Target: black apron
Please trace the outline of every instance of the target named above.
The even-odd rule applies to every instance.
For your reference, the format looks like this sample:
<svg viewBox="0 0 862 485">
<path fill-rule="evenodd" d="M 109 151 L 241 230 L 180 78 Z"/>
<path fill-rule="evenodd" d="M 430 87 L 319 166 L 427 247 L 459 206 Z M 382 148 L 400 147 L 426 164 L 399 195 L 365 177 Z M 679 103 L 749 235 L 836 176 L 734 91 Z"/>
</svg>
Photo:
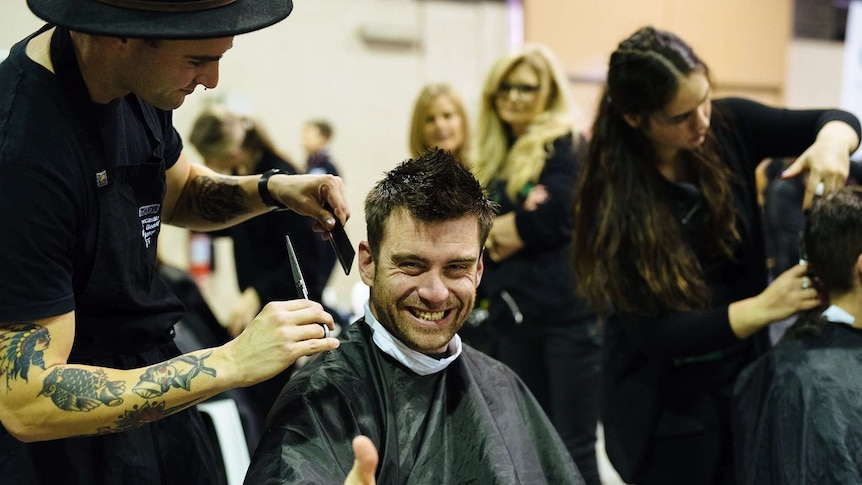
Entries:
<svg viewBox="0 0 862 485">
<path fill-rule="evenodd" d="M 87 170 L 96 189 L 98 210 L 98 224 L 91 269 L 84 278 L 76 277 L 76 336 L 69 362 L 123 369 L 145 367 L 181 354 L 173 342 L 173 323 L 181 316 L 182 306 L 160 278 L 156 277 L 156 241 L 159 232 L 162 203 L 166 188 L 163 150 L 155 115 L 136 101 L 121 100 L 146 127 L 153 156 L 141 163 L 118 161 L 105 155 L 104 130 L 96 130 L 100 107 L 91 106 L 76 63 L 68 32 L 58 28 L 51 41 L 52 58 L 58 78 L 72 103 L 69 119 L 80 132 L 80 140 L 89 154 Z M 1 469 L 10 472 L 0 478 L 0 483 L 99 485 L 104 484 L 140 485 L 161 484 L 223 484 L 225 479 L 210 437 L 199 413 L 193 408 L 124 432 L 91 437 L 73 438 L 25 444 L 16 441 L 7 434 L 0 439 Z M 156 398 L 147 402 L 158 411 L 160 401 Z M 132 417 L 118 413 L 118 421 Z M 146 413 L 139 413 L 135 418 L 146 420 Z"/>
</svg>

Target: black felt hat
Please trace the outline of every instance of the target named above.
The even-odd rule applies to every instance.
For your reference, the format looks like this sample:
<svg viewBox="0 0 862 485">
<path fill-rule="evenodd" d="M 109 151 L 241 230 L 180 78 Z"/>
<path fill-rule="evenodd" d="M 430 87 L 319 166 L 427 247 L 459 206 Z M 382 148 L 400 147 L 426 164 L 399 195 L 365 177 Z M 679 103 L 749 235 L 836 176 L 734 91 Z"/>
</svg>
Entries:
<svg viewBox="0 0 862 485">
<path fill-rule="evenodd" d="M 33 12 L 45 21 L 77 31 L 91 34 L 122 37 L 165 39 L 198 39 L 224 37 L 250 32 L 266 27 L 286 18 L 293 8 L 292 0 L 27 0 L 28 5 Z"/>
</svg>

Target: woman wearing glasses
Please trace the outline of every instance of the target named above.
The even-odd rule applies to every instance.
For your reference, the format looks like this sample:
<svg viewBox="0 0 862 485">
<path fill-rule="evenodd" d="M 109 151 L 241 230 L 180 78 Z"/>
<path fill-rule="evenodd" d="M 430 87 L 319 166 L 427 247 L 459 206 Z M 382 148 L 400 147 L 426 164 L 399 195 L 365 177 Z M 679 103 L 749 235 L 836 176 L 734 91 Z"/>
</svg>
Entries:
<svg viewBox="0 0 862 485">
<path fill-rule="evenodd" d="M 767 285 L 764 239 L 755 181 L 755 168 L 760 161 L 770 156 L 799 156 L 784 173 L 785 177 L 809 170 L 807 201 L 812 199 L 819 181 L 827 192 L 843 186 L 849 169 L 849 155 L 859 143 L 859 120 L 839 110 L 784 110 L 737 98 L 711 100 L 709 69 L 685 42 L 674 34 L 646 27 L 624 40 L 610 57 L 607 80 L 576 190 L 573 258 L 580 291 L 601 315 L 606 316 L 602 416 L 608 457 L 624 480 L 641 484 L 734 484 L 730 407 L 732 387 L 738 373 L 769 346 L 764 326 L 819 304 L 803 265 L 795 265 Z"/>
<path fill-rule="evenodd" d="M 570 266 L 572 193 L 575 180 L 578 147 L 583 143 L 572 121 L 572 105 L 566 79 L 553 53 L 541 45 L 529 45 L 500 59 L 490 69 L 484 85 L 475 141 L 478 153 L 473 170 L 501 207 L 486 244 L 485 271 L 479 290 L 480 305 L 487 305 L 490 326 L 497 328 L 496 356 L 515 370 L 536 397 L 560 434 L 588 484 L 599 484 L 595 448 L 600 368 L 600 337 L 594 315 L 576 295 Z"/>
</svg>

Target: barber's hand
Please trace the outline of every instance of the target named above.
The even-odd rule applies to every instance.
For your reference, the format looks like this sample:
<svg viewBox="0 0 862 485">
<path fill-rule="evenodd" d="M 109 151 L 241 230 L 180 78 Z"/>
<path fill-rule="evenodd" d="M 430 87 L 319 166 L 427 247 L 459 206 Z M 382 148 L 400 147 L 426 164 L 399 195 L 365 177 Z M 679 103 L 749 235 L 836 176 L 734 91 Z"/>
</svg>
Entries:
<svg viewBox="0 0 862 485">
<path fill-rule="evenodd" d="M 355 459 L 353 467 L 345 480 L 344 485 L 376 485 L 375 475 L 379 458 L 377 450 L 372 441 L 365 436 L 359 435 L 352 442 Z"/>
<path fill-rule="evenodd" d="M 821 129 L 814 143 L 804 152 L 781 174 L 781 178 L 791 178 L 799 175 L 805 171 L 809 172 L 806 183 L 806 188 L 803 200 L 803 208 L 809 208 L 816 195 L 824 195 L 841 188 L 845 185 L 849 174 L 849 155 L 859 142 L 854 130 L 844 122 L 832 121 L 825 124 Z M 821 193 L 817 188 L 818 184 L 822 184 Z"/>
<path fill-rule="evenodd" d="M 324 310 L 320 304 L 309 300 L 299 299 L 268 303 L 241 334 L 221 347 L 235 375 L 231 376 L 242 386 L 248 386 L 270 378 L 279 373 L 294 363 L 300 357 L 336 349 L 340 345 L 336 338 L 324 338 L 324 331 L 319 323 L 334 329 L 333 317 Z"/>
<path fill-rule="evenodd" d="M 239 299 L 233 308 L 227 322 L 227 329 L 231 336 L 236 337 L 249 325 L 254 318 L 261 307 L 260 299 L 256 290 L 252 287 L 248 287 L 241 295 Z"/>
<path fill-rule="evenodd" d="M 343 180 L 339 177 L 330 174 L 314 175 L 300 175 L 272 176 L 268 182 L 268 187 L 272 196 L 295 212 L 315 219 L 314 230 L 318 232 L 323 232 L 332 230 L 335 224 L 335 216 L 344 224 L 350 216 L 350 211 L 347 204 Z M 323 207 L 326 201 L 333 209 L 334 214 Z"/>
</svg>

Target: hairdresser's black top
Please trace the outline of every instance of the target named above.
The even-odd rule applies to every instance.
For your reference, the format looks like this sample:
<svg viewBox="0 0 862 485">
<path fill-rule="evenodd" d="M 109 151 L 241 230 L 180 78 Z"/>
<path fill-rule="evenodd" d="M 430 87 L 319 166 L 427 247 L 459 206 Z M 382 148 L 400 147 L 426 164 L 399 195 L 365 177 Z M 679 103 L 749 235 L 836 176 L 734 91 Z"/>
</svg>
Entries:
<svg viewBox="0 0 862 485">
<path fill-rule="evenodd" d="M 654 318 L 634 315 L 612 315 L 606 324 L 603 399 L 603 421 L 609 458 L 625 480 L 635 482 L 643 459 L 655 437 L 698 433 L 726 423 L 732 385 L 738 373 L 768 347 L 766 332 L 760 332 L 741 342 L 732 331 L 728 317 L 728 304 L 759 294 L 767 285 L 764 239 L 756 197 L 754 175 L 756 165 L 765 158 L 798 156 L 813 143 L 820 128 L 830 120 L 844 120 L 860 133 L 859 122 L 852 114 L 837 110 L 791 110 L 771 108 L 751 101 L 733 98 L 713 101 L 712 129 L 723 150 L 723 158 L 736 178 L 731 183 L 741 239 L 733 259 L 704 257 L 702 249 L 705 210 L 693 210 L 700 197 L 699 190 L 692 185 L 667 183 L 664 188 L 664 201 L 678 217 L 687 241 L 699 258 L 713 296 L 711 309 L 667 314 Z"/>
<path fill-rule="evenodd" d="M 844 323 L 826 322 L 821 334 L 797 337 L 788 334 L 767 354 L 743 371 L 735 387 L 733 411 L 738 483 L 744 485 L 796 484 L 841 485 L 862 484 L 862 439 L 860 395 L 862 384 L 862 332 Z"/>
<path fill-rule="evenodd" d="M 0 230 L 0 322 L 26 322 L 75 311 L 75 337 L 68 362 L 124 369 L 136 368 L 167 360 L 180 354 L 173 342 L 173 324 L 181 317 L 183 306 L 156 272 L 156 248 L 166 187 L 166 172 L 178 159 L 182 146 L 169 112 L 156 109 L 131 94 L 102 105 L 91 102 L 79 70 L 68 30 L 57 28 L 50 45 L 56 76 L 26 56 L 26 40 L 14 46 L 9 58 L 0 65 L 0 201 L 4 229 Z M 23 444 L 0 427 L 0 481 L 5 483 L 56 484 L 122 483 L 126 485 L 218 483 L 220 474 L 203 422 L 194 407 L 136 428 L 135 420 L 146 420 L 149 413 L 162 414 L 155 399 L 136 412 L 117 412 L 115 431 L 133 423 L 128 431 Z M 58 408 L 72 412 L 90 411 L 90 406 L 115 406 L 118 400 L 106 399 L 107 389 L 98 399 L 74 395 L 81 392 L 80 382 L 67 378 L 49 391 Z M 5 359 L 0 383 L 28 377 Z M 15 332 L 10 333 L 11 340 L 0 341 L 0 353 L 15 352 Z"/>
</svg>

